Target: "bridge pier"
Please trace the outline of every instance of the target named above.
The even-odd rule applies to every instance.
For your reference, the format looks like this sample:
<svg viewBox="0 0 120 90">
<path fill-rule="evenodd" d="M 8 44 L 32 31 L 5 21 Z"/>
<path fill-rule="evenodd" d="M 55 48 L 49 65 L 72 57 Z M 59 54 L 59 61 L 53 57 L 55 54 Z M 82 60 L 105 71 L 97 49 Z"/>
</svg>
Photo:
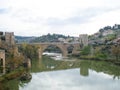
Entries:
<svg viewBox="0 0 120 90">
<path fill-rule="evenodd" d="M 73 54 L 75 55 L 76 53 L 76 55 L 80 53 L 80 44 L 74 44 L 74 47 L 72 53 Z"/>
<path fill-rule="evenodd" d="M 41 59 L 42 57 L 42 52 L 41 48 L 38 48 L 38 58 Z"/>
<path fill-rule="evenodd" d="M 62 51 L 62 55 L 65 59 L 68 55 L 67 47 L 64 47 Z"/>
</svg>

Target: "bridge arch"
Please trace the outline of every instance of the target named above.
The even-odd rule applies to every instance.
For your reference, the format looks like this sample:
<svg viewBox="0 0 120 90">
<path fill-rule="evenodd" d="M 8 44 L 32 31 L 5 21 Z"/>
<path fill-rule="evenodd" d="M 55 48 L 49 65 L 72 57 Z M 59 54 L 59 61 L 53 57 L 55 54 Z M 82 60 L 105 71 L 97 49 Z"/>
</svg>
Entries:
<svg viewBox="0 0 120 90">
<path fill-rule="evenodd" d="M 46 47 L 47 48 L 42 51 L 45 52 L 49 52 L 58 53 L 62 53 L 62 50 L 60 49 L 61 48 L 55 45 L 49 45 Z"/>
<path fill-rule="evenodd" d="M 46 49 L 50 46 L 55 46 L 59 48 L 61 52 L 63 57 L 67 57 L 67 47 L 65 45 L 61 44 L 54 44 L 50 43 L 52 44 L 48 44 L 40 45 L 40 46 L 38 50 L 39 56 L 39 58 L 41 58 L 43 53 L 45 50 Z"/>
<path fill-rule="evenodd" d="M 74 47 L 74 45 L 71 45 L 67 46 L 67 48 L 68 54 L 72 54 Z"/>
<path fill-rule="evenodd" d="M 68 55 L 77 55 L 81 52 L 80 51 L 81 48 L 79 43 L 74 43 L 76 44 L 69 44 L 67 45 Z"/>
</svg>

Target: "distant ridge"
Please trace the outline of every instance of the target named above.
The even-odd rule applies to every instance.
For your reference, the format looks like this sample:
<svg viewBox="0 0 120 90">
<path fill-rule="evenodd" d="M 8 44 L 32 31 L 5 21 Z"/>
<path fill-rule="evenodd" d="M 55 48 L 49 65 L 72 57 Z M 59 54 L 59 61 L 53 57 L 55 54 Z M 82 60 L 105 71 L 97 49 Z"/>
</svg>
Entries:
<svg viewBox="0 0 120 90">
<path fill-rule="evenodd" d="M 61 38 L 66 39 L 66 38 L 70 38 L 72 36 L 67 36 L 60 34 L 46 34 L 48 35 L 43 35 L 38 37 L 30 36 L 29 37 L 25 36 L 15 36 L 15 39 L 17 43 L 24 43 L 24 42 L 28 43 L 41 42 L 58 42 L 59 40 L 57 39 Z"/>
</svg>

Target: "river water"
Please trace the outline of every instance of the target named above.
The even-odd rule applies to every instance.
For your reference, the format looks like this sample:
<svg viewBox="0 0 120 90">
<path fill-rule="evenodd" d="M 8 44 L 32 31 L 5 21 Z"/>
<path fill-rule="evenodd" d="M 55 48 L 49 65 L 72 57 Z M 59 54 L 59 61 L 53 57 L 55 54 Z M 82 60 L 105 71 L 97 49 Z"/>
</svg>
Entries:
<svg viewBox="0 0 120 90">
<path fill-rule="evenodd" d="M 32 60 L 32 67 L 30 71 L 31 75 L 32 75 L 32 79 L 28 81 L 21 81 L 17 79 L 5 82 L 0 85 L 1 89 L 0 90 L 120 90 L 120 66 L 117 66 L 107 62 L 99 61 L 81 60 L 72 59 L 64 60 L 54 60 L 47 57 L 43 57 L 43 59 L 39 60 Z"/>
</svg>

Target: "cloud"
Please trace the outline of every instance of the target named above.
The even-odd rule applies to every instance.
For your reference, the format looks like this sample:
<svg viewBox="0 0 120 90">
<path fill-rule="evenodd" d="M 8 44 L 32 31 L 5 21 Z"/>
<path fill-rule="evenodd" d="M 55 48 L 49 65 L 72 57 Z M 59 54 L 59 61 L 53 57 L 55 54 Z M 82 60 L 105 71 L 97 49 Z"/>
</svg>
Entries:
<svg viewBox="0 0 120 90">
<path fill-rule="evenodd" d="M 120 11 L 120 1 L 118 0 L 33 0 L 0 0 L 0 28 L 7 29 L 6 31 L 12 31 L 16 33 L 14 34 L 21 35 L 32 35 L 32 36 L 36 35 L 40 36 L 39 35 L 50 33 L 57 33 L 61 32 L 61 34 L 77 36 L 79 36 L 79 34 L 84 33 L 91 34 L 97 32 L 99 29 L 100 28 L 109 24 L 112 25 L 116 24 L 114 23 L 119 23 L 120 19 L 119 15 Z M 114 14 L 114 18 L 113 16 Z"/>
<path fill-rule="evenodd" d="M 82 9 L 82 11 L 78 11 L 71 17 L 66 18 L 66 19 L 52 18 L 48 18 L 47 21 L 48 26 L 49 25 L 53 25 L 62 26 L 63 25 L 64 26 L 70 24 L 70 25 L 73 24 L 81 24 L 89 22 L 90 19 L 94 17 L 99 16 L 101 13 L 101 15 L 107 12 L 107 13 L 115 9 L 111 9 L 97 8 L 88 8 L 83 11 Z"/>
</svg>

